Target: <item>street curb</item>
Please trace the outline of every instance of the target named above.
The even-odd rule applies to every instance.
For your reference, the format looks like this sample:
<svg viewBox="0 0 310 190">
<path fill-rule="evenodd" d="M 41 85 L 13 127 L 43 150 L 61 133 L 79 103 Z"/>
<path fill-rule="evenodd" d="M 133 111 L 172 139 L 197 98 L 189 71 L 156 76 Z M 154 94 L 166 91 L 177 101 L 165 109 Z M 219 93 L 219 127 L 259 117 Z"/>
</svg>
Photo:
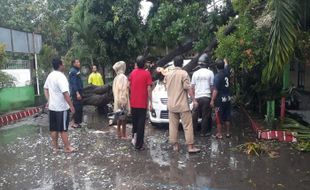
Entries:
<svg viewBox="0 0 310 190">
<path fill-rule="evenodd" d="M 258 140 L 259 139 L 270 140 L 277 140 L 281 142 L 297 142 L 297 138 L 295 137 L 293 133 L 281 130 L 264 130 L 250 115 L 244 107 L 241 107 L 241 108 L 248 118 L 251 124 L 251 126 L 253 130 L 257 135 Z"/>
<path fill-rule="evenodd" d="M 40 107 L 35 107 L 37 108 L 32 108 L 16 112 L 7 114 L 5 115 L 1 115 L 0 118 L 0 127 L 3 126 L 4 126 L 17 121 L 24 118 L 31 116 L 41 111 L 43 109 Z"/>
</svg>

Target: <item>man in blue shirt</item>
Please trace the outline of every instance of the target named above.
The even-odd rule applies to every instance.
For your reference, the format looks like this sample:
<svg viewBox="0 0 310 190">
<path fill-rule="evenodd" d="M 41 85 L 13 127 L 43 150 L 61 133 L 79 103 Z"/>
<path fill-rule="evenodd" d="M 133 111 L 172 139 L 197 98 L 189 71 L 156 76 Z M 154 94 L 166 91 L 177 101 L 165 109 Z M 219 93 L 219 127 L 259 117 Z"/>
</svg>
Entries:
<svg viewBox="0 0 310 190">
<path fill-rule="evenodd" d="M 221 139 L 222 137 L 222 125 L 223 123 L 227 130 L 226 134 L 226 138 L 231 136 L 229 130 L 230 126 L 231 112 L 231 102 L 230 81 L 230 70 L 228 64 L 228 62 L 225 58 L 224 61 L 222 60 L 217 61 L 216 65 L 218 72 L 215 76 L 214 81 L 214 89 L 212 94 L 212 98 L 210 103 L 211 107 L 215 107 L 216 113 L 217 132 L 216 137 Z"/>
<path fill-rule="evenodd" d="M 83 114 L 82 95 L 83 89 L 83 85 L 81 77 L 80 68 L 80 61 L 77 59 L 75 59 L 71 61 L 72 67 L 70 70 L 69 75 L 70 92 L 75 110 L 76 111 L 74 115 L 73 116 L 73 123 L 72 127 L 75 128 L 80 128 L 81 126 Z"/>
</svg>

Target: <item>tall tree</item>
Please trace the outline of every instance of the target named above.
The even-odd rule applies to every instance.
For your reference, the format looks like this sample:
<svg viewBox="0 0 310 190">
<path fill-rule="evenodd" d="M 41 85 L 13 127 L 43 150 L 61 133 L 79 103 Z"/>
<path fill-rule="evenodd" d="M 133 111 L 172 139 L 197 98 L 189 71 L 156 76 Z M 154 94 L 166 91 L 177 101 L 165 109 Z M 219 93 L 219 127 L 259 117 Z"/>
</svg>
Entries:
<svg viewBox="0 0 310 190">
<path fill-rule="evenodd" d="M 95 63 L 102 64 L 111 64 L 119 60 L 126 60 L 124 61 L 132 60 L 140 53 L 143 48 L 144 37 L 141 29 L 142 25 L 142 19 L 139 14 L 140 2 L 139 0 L 128 0 L 124 1 L 120 0 L 107 0 L 103 1 L 99 0 L 82 0 L 77 5 L 71 18 L 71 25 L 74 29 L 75 33 L 75 42 L 76 44 L 81 41 L 87 47 L 86 49 L 93 58 Z"/>
<path fill-rule="evenodd" d="M 70 31 L 66 29 L 66 24 L 71 14 L 71 11 L 77 0 L 48 0 L 44 1 L 36 0 L 0 0 L 0 26 L 30 32 L 35 32 L 43 34 L 43 42 L 56 48 L 61 54 L 65 53 L 70 45 Z"/>
</svg>

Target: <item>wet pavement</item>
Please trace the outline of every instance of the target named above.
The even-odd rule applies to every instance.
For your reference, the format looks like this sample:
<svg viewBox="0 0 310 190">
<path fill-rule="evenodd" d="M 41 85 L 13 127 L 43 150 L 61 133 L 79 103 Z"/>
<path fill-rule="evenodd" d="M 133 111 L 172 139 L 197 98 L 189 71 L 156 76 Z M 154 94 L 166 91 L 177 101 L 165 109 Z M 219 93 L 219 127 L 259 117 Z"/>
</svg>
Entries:
<svg viewBox="0 0 310 190">
<path fill-rule="evenodd" d="M 116 189 L 126 190 L 131 189 L 143 190 L 168 189 L 201 189 L 205 190 L 230 189 L 238 190 L 261 189 L 310 189 L 310 154 L 297 152 L 288 144 L 279 144 L 280 158 L 271 158 L 266 155 L 259 157 L 249 156 L 241 152 L 230 150 L 237 145 L 253 140 L 253 135 L 246 120 L 236 112 L 235 117 L 239 121 L 234 121 L 233 138 L 218 140 L 212 137 L 199 137 L 195 139 L 198 147 L 203 150 L 200 154 L 190 155 L 186 152 L 184 144 L 184 135 L 180 131 L 180 141 L 184 145 L 179 153 L 172 152 L 171 147 L 168 143 L 168 130 L 164 127 L 158 128 L 147 124 L 145 143 L 146 141 L 146 151 L 135 151 L 129 141 L 116 139 L 115 126 L 109 126 L 106 120 L 95 112 L 93 108 L 87 108 L 87 114 L 83 119 L 88 123 L 84 128 L 75 130 L 70 129 L 69 133 L 72 144 L 80 150 L 76 153 L 68 154 L 63 152 L 53 153 L 50 148 L 47 114 L 43 114 L 35 118 L 29 118 L 17 123 L 0 129 L 0 189 L 8 190 L 13 189 Z M 128 133 L 132 127 L 128 124 Z"/>
</svg>

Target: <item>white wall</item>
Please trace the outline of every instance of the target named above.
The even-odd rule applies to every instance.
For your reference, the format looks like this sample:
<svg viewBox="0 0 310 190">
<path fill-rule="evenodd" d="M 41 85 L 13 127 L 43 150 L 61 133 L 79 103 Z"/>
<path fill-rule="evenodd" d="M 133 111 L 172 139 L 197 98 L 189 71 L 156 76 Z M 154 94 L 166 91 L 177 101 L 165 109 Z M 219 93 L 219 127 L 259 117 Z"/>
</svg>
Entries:
<svg viewBox="0 0 310 190">
<path fill-rule="evenodd" d="M 1 70 L 1 71 L 6 73 L 14 77 L 15 78 L 15 82 L 14 82 L 16 87 L 21 87 L 25 86 L 30 85 L 31 81 L 31 76 L 30 69 L 4 69 L 6 70 Z"/>
</svg>

